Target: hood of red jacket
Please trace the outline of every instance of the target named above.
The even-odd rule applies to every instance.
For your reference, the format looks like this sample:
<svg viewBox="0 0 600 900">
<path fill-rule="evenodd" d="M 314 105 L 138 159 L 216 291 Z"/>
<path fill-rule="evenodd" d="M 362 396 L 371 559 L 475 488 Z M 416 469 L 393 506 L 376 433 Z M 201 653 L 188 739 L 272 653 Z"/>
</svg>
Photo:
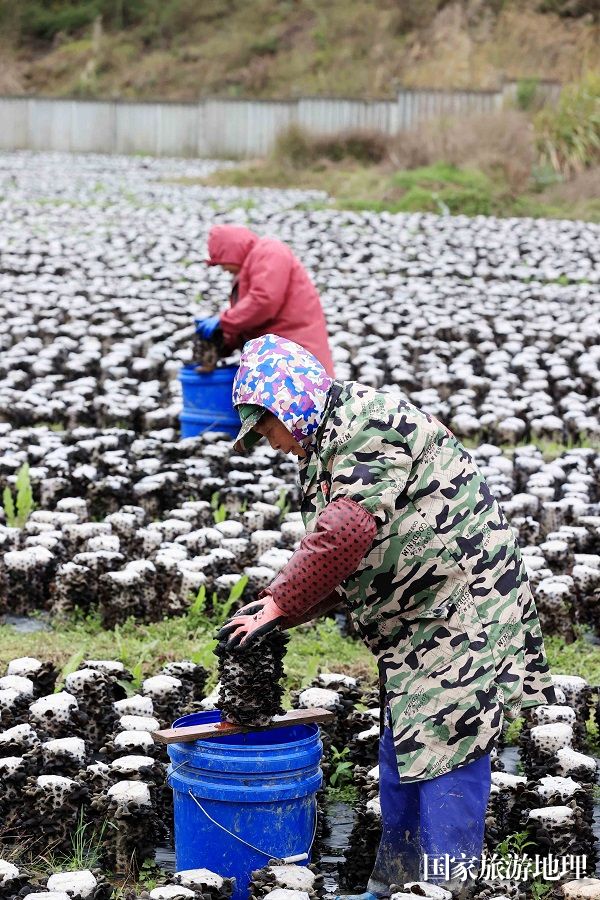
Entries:
<svg viewBox="0 0 600 900">
<path fill-rule="evenodd" d="M 206 261 L 208 265 L 219 265 L 226 264 L 242 266 L 245 259 L 250 251 L 259 240 L 259 235 L 244 227 L 231 225 L 215 225 L 210 230 L 208 240 L 208 251 L 209 257 Z"/>
</svg>

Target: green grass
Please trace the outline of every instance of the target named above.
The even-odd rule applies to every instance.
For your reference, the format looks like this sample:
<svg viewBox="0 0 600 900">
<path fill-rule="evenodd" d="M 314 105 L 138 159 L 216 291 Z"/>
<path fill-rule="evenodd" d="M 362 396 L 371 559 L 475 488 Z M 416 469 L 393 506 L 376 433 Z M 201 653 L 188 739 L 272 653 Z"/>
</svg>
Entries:
<svg viewBox="0 0 600 900">
<path fill-rule="evenodd" d="M 352 784 L 348 784 L 341 788 L 328 786 L 326 790 L 326 802 L 328 805 L 333 803 L 340 802 L 346 803 L 350 805 L 355 805 L 359 799 L 356 787 Z"/>
<path fill-rule="evenodd" d="M 169 661 L 186 658 L 203 665 L 212 671 L 211 685 L 216 681 L 215 634 L 219 624 L 204 617 L 197 623 L 192 615 L 169 619 L 146 625 L 136 623 L 132 620 L 112 630 L 103 630 L 96 615 L 54 623 L 49 631 L 22 633 L 7 625 L 0 625 L 0 669 L 15 657 L 27 655 L 52 660 L 61 671 L 73 657 L 73 646 L 81 658 L 107 658 L 119 660 L 131 669 L 137 667 L 144 678 Z M 290 641 L 285 665 L 289 689 L 296 689 L 313 679 L 320 670 L 341 671 L 374 679 L 376 672 L 375 658 L 361 642 L 342 636 L 333 619 L 325 618 L 310 626 L 301 626 L 290 631 Z M 545 645 L 552 672 L 580 675 L 593 684 L 600 684 L 600 646 L 589 643 L 582 636 L 569 645 L 559 636 L 545 636 Z"/>
<path fill-rule="evenodd" d="M 577 675 L 584 678 L 593 686 L 600 684 L 600 645 L 593 645 L 582 636 L 569 645 L 559 636 L 544 636 L 544 642 L 550 669 L 553 674 L 562 674 Z M 586 725 L 589 751 L 596 755 L 600 755 L 600 736 L 598 732 L 598 727 L 592 715 Z M 508 723 L 505 735 L 507 745 L 517 745 L 524 719 L 520 717 Z"/>
<path fill-rule="evenodd" d="M 53 661 L 64 676 L 86 658 L 105 658 L 119 660 L 136 675 L 137 681 L 155 673 L 167 662 L 180 659 L 190 659 L 210 669 L 209 687 L 216 683 L 215 634 L 220 623 L 191 613 L 185 616 L 146 625 L 138 624 L 131 620 L 113 630 L 103 630 L 96 615 L 55 622 L 49 631 L 22 633 L 7 625 L 0 626 L 0 672 L 14 657 L 31 656 Z M 285 661 L 287 691 L 295 690 L 307 684 L 321 671 L 338 671 L 363 677 L 374 683 L 376 678 L 376 659 L 361 642 L 343 637 L 333 619 L 325 618 L 310 626 L 302 626 L 289 631 L 290 641 Z M 581 675 L 592 685 L 600 684 L 600 648 L 581 637 L 569 645 L 559 636 L 545 636 L 545 645 L 551 670 L 555 673 Z"/>
<path fill-rule="evenodd" d="M 600 645 L 593 644 L 580 637 L 572 643 L 568 644 L 559 636 L 552 635 L 543 637 L 547 655 L 551 670 L 556 674 L 565 674 L 576 675 L 584 678 L 592 685 L 600 685 Z"/>
<path fill-rule="evenodd" d="M 543 438 L 533 437 L 528 440 L 524 440 L 516 444 L 497 444 L 506 453 L 511 453 L 520 447 L 535 446 L 541 451 L 545 461 L 550 461 L 575 448 L 587 448 L 600 449 L 600 443 L 596 440 L 591 439 L 586 436 L 579 436 L 579 438 L 564 442 Z M 480 435 L 461 438 L 461 442 L 467 449 L 475 449 L 485 442 L 484 438 Z"/>
<path fill-rule="evenodd" d="M 452 166 L 442 161 L 432 165 L 415 169 L 391 171 L 386 166 L 362 165 L 348 161 L 335 164 L 325 161 L 297 168 L 273 159 L 258 163 L 251 163 L 220 170 L 205 179 L 182 179 L 177 183 L 190 184 L 228 185 L 242 187 L 294 188 L 323 191 L 329 195 L 335 208 L 345 210 L 401 213 L 422 212 L 458 215 L 494 215 L 502 217 L 575 218 L 600 222 L 600 201 L 591 196 L 583 199 L 558 201 L 553 193 L 554 185 L 541 190 L 534 185 L 521 195 L 515 195 L 500 175 L 493 178 L 476 169 Z M 322 209 L 325 203 L 319 199 L 302 205 L 308 209 Z"/>
<path fill-rule="evenodd" d="M 591 644 L 581 635 L 573 643 L 568 644 L 561 638 L 557 636 L 545 636 L 544 641 L 550 669 L 555 674 L 562 674 L 577 675 L 585 679 L 592 686 L 600 685 L 600 645 Z M 600 756 L 600 736 L 595 718 L 592 714 L 586 724 L 588 747 L 589 752 L 596 756 Z"/>
<path fill-rule="evenodd" d="M 214 686 L 217 679 L 216 660 L 213 651 L 216 644 L 215 633 L 220 622 L 211 623 L 205 616 L 199 623 L 190 616 L 168 619 L 148 625 L 137 624 L 132 620 L 110 631 L 103 630 L 96 615 L 63 622 L 56 622 L 48 632 L 20 633 L 10 626 L 0 625 L 0 672 L 14 657 L 29 656 L 52 661 L 64 673 L 73 665 L 73 647 L 77 647 L 77 659 L 102 658 L 119 660 L 135 673 L 137 681 L 156 673 L 167 662 L 186 658 L 204 666 L 211 671 L 209 686 Z M 376 671 L 375 659 L 362 643 L 342 637 L 333 619 L 323 619 L 313 627 L 304 626 L 290 631 L 290 641 L 285 661 L 287 691 L 296 690 L 311 681 L 321 671 L 341 671 L 348 674 L 363 675 L 374 680 Z"/>
<path fill-rule="evenodd" d="M 45 871 L 50 872 L 79 871 L 83 869 L 96 869 L 101 865 L 103 854 L 103 839 L 107 828 L 115 828 L 114 824 L 104 821 L 97 823 L 84 822 L 84 814 L 81 808 L 76 828 L 71 837 L 71 852 L 63 855 L 58 855 L 45 858 Z"/>
<path fill-rule="evenodd" d="M 69 871 L 79 871 L 83 869 L 97 869 L 101 867 L 104 854 L 103 840 L 107 829 L 115 828 L 114 824 L 105 820 L 94 822 L 84 822 L 85 815 L 82 807 L 71 838 L 71 848 L 67 851 L 58 851 L 56 844 L 38 833 L 32 832 L 23 833 L 17 841 L 11 836 L 5 844 L 0 832 L 0 856 L 21 868 L 25 868 L 31 877 L 45 880 L 54 873 Z"/>
<path fill-rule="evenodd" d="M 600 757 L 600 738 L 598 726 L 592 715 L 587 722 L 586 725 L 588 748 L 589 752 L 596 757 Z M 600 785 L 595 785 L 598 791 L 595 795 L 595 800 L 600 800 Z"/>
<path fill-rule="evenodd" d="M 393 184 L 404 190 L 405 194 L 396 205 L 398 211 L 408 212 L 427 211 L 445 214 L 489 215 L 496 211 L 499 203 L 498 193 L 492 181 L 481 172 L 471 169 L 461 169 L 442 162 L 430 166 L 409 170 L 396 172 L 391 179 Z"/>
<path fill-rule="evenodd" d="M 23 527 L 35 507 L 30 479 L 28 463 L 24 463 L 18 471 L 15 482 L 15 495 L 7 485 L 2 494 L 3 506 L 6 522 L 11 527 Z"/>
<path fill-rule="evenodd" d="M 519 717 L 511 721 L 510 721 L 506 729 L 505 736 L 505 740 L 508 745 L 514 746 L 518 744 L 518 738 L 524 722 L 523 718 Z"/>
</svg>

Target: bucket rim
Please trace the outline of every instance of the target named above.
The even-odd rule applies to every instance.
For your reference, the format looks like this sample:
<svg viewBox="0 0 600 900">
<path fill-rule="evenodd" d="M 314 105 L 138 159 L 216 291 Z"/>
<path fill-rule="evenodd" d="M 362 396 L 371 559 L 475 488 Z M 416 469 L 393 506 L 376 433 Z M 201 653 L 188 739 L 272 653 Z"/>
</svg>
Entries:
<svg viewBox="0 0 600 900">
<path fill-rule="evenodd" d="M 319 739 L 320 730 L 318 725 L 313 723 L 302 723 L 294 726 L 282 724 L 281 728 L 269 729 L 258 729 L 261 734 L 278 731 L 290 728 L 306 729 L 306 736 L 293 741 L 270 743 L 266 745 L 248 743 L 244 744 L 227 743 L 227 735 L 219 736 L 213 739 L 205 740 L 201 739 L 189 742 L 174 742 L 171 746 L 178 748 L 180 752 L 185 752 L 185 748 L 210 749 L 220 747 L 227 747 L 229 752 L 245 753 L 251 748 L 259 749 L 268 746 L 269 750 L 279 749 L 288 751 L 292 742 L 294 747 L 299 747 L 305 744 L 314 743 L 315 737 Z M 202 722 L 208 723 L 221 721 L 221 710 L 215 710 L 202 713 L 189 713 L 176 719 L 171 726 L 174 729 L 195 723 L 189 720 L 202 715 Z M 239 732 L 234 735 L 230 735 L 231 738 L 239 737 Z M 245 732 L 241 734 L 249 735 L 254 732 Z"/>
<path fill-rule="evenodd" d="M 191 421 L 199 420 L 203 421 L 211 417 L 211 412 L 209 411 L 198 410 L 197 412 L 193 410 L 183 408 L 179 415 L 180 420 Z M 232 414 L 226 419 L 227 414 L 223 413 L 217 418 L 219 414 L 215 413 L 212 419 L 214 424 L 219 424 L 226 421 L 229 422 L 235 422 L 238 432 L 240 427 L 240 421 L 238 416 L 235 420 Z"/>
<path fill-rule="evenodd" d="M 192 375 L 201 379 L 214 378 L 216 373 L 221 373 L 234 374 L 240 366 L 236 363 L 216 367 L 213 371 L 207 372 L 200 372 L 196 371 L 198 363 L 187 363 L 182 365 L 180 372 L 180 376 L 183 374 Z"/>
</svg>

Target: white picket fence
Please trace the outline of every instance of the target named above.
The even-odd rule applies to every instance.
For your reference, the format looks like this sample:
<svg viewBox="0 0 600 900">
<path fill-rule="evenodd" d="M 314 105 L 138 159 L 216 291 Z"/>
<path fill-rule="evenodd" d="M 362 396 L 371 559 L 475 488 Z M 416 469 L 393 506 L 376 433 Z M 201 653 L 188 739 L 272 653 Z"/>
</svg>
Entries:
<svg viewBox="0 0 600 900">
<path fill-rule="evenodd" d="M 401 90 L 395 99 L 376 101 L 313 97 L 281 101 L 205 99 L 197 103 L 103 101 L 30 97 L 0 97 L 0 150 L 46 150 L 132 154 L 143 153 L 159 156 L 229 158 L 250 158 L 264 155 L 271 148 L 278 133 L 294 123 L 316 133 L 329 133 L 348 128 L 376 129 L 391 134 L 410 128 L 425 120 L 444 115 L 465 115 L 499 109 L 515 95 L 516 83 L 508 83 L 501 91 Z M 542 83 L 539 88 L 550 101 L 555 100 L 560 92 L 560 84 Z"/>
</svg>

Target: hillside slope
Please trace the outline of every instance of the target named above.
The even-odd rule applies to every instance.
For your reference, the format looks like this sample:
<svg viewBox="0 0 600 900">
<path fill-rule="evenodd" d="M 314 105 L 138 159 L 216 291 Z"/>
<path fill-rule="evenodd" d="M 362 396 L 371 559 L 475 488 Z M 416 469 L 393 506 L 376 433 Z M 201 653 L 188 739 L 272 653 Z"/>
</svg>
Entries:
<svg viewBox="0 0 600 900">
<path fill-rule="evenodd" d="M 101 97 L 195 99 L 201 95 L 272 97 L 319 94 L 371 97 L 389 96 L 400 84 L 415 87 L 433 86 L 495 88 L 504 79 L 540 78 L 566 81 L 579 77 L 584 70 L 600 66 L 600 0 L 350 0 L 200 0 L 23 0 L 0 0 L 0 92 Z M 555 9 L 572 14 L 569 18 L 541 9 Z"/>
</svg>

